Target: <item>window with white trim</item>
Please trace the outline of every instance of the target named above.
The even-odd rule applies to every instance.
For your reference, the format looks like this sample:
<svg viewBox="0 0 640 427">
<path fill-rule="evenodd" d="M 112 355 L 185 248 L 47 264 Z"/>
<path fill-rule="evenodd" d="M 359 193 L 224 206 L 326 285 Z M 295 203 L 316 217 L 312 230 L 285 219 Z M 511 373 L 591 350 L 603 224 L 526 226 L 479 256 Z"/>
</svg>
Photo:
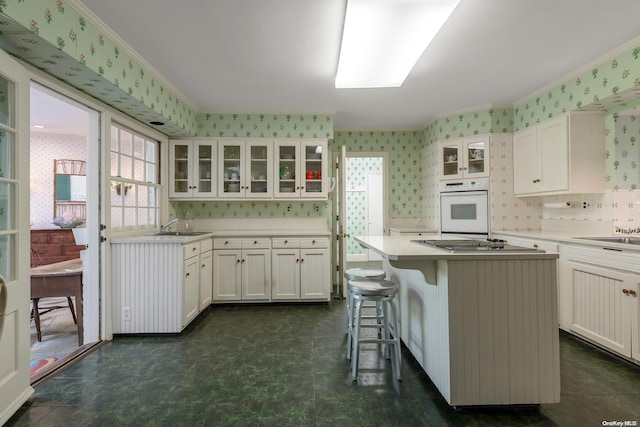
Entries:
<svg viewBox="0 0 640 427">
<path fill-rule="evenodd" d="M 123 127 L 112 125 L 111 130 L 111 145 L 110 152 L 111 156 L 110 175 L 111 225 L 112 231 L 124 231 L 157 228 L 159 221 L 159 142 Z"/>
</svg>

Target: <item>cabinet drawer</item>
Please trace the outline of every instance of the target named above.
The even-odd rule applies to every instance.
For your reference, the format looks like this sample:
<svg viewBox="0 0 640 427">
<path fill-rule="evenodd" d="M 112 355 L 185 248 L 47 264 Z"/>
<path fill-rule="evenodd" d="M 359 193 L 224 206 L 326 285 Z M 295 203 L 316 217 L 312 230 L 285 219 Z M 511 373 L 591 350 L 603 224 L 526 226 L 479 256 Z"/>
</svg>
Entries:
<svg viewBox="0 0 640 427">
<path fill-rule="evenodd" d="M 271 240 L 268 238 L 257 238 L 253 239 L 242 239 L 242 249 L 269 249 L 271 246 Z"/>
<path fill-rule="evenodd" d="M 183 245 L 183 259 L 186 259 L 199 255 L 200 249 L 200 243 L 198 242 L 193 242 L 195 243 L 190 243 Z"/>
<path fill-rule="evenodd" d="M 306 238 L 300 238 L 302 248 L 329 248 L 329 238 L 323 237 L 314 237 Z"/>
<path fill-rule="evenodd" d="M 213 249 L 213 240 L 210 238 L 206 239 L 204 239 L 199 241 L 200 245 L 200 252 L 204 252 L 209 251 Z"/>
<path fill-rule="evenodd" d="M 241 249 L 242 245 L 242 239 L 236 238 L 230 238 L 226 239 L 222 238 L 215 238 L 213 244 L 213 249 Z"/>
<path fill-rule="evenodd" d="M 301 239 L 299 238 L 292 238 L 286 237 L 288 238 L 273 238 L 273 248 L 299 248 L 301 243 Z"/>
</svg>

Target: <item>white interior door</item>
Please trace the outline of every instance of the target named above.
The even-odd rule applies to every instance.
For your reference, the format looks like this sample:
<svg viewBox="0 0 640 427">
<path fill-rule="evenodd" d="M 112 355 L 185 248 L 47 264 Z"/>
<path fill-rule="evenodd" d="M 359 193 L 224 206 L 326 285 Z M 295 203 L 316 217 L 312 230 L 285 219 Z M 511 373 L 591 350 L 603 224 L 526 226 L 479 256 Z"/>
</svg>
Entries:
<svg viewBox="0 0 640 427">
<path fill-rule="evenodd" d="M 5 423 L 29 397 L 33 392 L 30 382 L 29 372 L 30 356 L 30 312 L 29 308 L 30 290 L 30 239 L 29 194 L 30 190 L 29 175 L 29 73 L 5 52 L 0 51 L 0 143 L 0 275 L 5 279 L 0 279 L 0 341 L 0 425 Z"/>
<path fill-rule="evenodd" d="M 384 235 L 384 214 L 383 175 L 381 172 L 367 173 L 367 236 L 380 236 Z M 372 250 L 367 249 L 367 261 L 381 261 L 382 257 Z"/>
</svg>

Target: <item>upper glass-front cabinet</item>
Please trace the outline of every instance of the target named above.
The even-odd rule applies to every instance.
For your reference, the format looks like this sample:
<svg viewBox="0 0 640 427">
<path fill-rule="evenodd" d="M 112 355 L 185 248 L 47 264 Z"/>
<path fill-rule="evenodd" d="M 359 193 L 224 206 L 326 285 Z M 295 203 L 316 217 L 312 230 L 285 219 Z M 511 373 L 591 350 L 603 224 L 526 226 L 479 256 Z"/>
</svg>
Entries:
<svg viewBox="0 0 640 427">
<path fill-rule="evenodd" d="M 438 142 L 439 175 L 441 179 L 455 179 L 481 177 L 486 177 L 490 175 L 489 162 L 489 136 L 480 136 Z"/>
<path fill-rule="evenodd" d="M 198 197 L 211 197 L 215 195 L 215 181 L 216 177 L 215 162 L 216 146 L 214 140 L 174 140 L 170 142 L 170 149 L 171 153 L 169 166 L 170 186 L 169 196 L 175 198 Z"/>
<path fill-rule="evenodd" d="M 272 142 L 268 140 L 252 141 L 220 140 L 218 145 L 219 157 L 219 167 L 220 171 L 218 196 L 224 198 L 266 198 L 272 196 L 273 165 L 272 160 Z"/>
<path fill-rule="evenodd" d="M 280 198 L 322 198 L 326 197 L 328 189 L 326 184 L 327 180 L 327 140 L 281 140 L 276 142 L 276 182 L 274 196 Z"/>
</svg>

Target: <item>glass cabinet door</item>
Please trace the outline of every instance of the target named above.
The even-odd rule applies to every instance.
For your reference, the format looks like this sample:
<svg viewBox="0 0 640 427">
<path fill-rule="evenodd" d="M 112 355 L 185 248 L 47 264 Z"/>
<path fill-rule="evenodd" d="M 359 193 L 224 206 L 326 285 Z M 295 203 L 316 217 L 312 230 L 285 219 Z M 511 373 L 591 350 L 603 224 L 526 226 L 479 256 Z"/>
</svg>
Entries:
<svg viewBox="0 0 640 427">
<path fill-rule="evenodd" d="M 465 140 L 464 146 L 466 159 L 466 167 L 465 171 L 466 175 L 479 177 L 481 176 L 489 176 L 488 163 L 488 142 L 484 136 L 482 139 L 474 140 Z"/>
<path fill-rule="evenodd" d="M 272 142 L 253 142 L 247 141 L 246 146 L 247 160 L 246 170 L 249 174 L 244 181 L 249 183 L 246 187 L 246 197 L 256 198 L 267 197 L 271 197 L 273 193 L 272 183 L 273 175 Z"/>
<path fill-rule="evenodd" d="M 215 188 L 215 146 L 213 142 L 209 141 L 195 141 L 194 150 L 194 156 L 196 160 L 194 163 L 195 169 L 193 172 L 195 186 L 194 191 L 198 196 L 208 196 L 213 195 Z"/>
<path fill-rule="evenodd" d="M 326 148 L 321 144 L 303 142 L 303 153 L 304 159 L 302 165 L 301 189 L 302 195 L 307 195 L 311 197 L 317 196 L 324 191 L 323 184 L 323 176 L 325 172 L 323 169 L 323 158 L 326 154 Z"/>
<path fill-rule="evenodd" d="M 277 169 L 275 172 L 276 176 L 276 196 L 285 197 L 297 197 L 301 188 L 297 180 L 297 160 L 299 156 L 299 145 L 298 141 L 285 142 L 278 142 L 276 145 L 276 165 Z"/>
<path fill-rule="evenodd" d="M 220 168 L 220 173 L 222 174 L 219 195 L 221 197 L 244 197 L 244 168 L 243 164 L 244 146 L 244 141 L 232 142 L 226 141 L 219 144 Z"/>
<path fill-rule="evenodd" d="M 192 144 L 191 141 L 172 141 L 170 146 L 172 151 L 171 156 L 174 159 L 170 166 L 170 196 L 178 197 L 183 196 L 189 196 L 191 193 L 192 187 L 189 182 L 190 169 L 190 160 L 192 148 Z"/>
<path fill-rule="evenodd" d="M 462 171 L 461 162 L 462 162 L 461 143 L 457 142 L 451 142 L 441 146 L 440 154 L 441 170 L 441 177 L 455 178 L 462 175 Z"/>
</svg>

